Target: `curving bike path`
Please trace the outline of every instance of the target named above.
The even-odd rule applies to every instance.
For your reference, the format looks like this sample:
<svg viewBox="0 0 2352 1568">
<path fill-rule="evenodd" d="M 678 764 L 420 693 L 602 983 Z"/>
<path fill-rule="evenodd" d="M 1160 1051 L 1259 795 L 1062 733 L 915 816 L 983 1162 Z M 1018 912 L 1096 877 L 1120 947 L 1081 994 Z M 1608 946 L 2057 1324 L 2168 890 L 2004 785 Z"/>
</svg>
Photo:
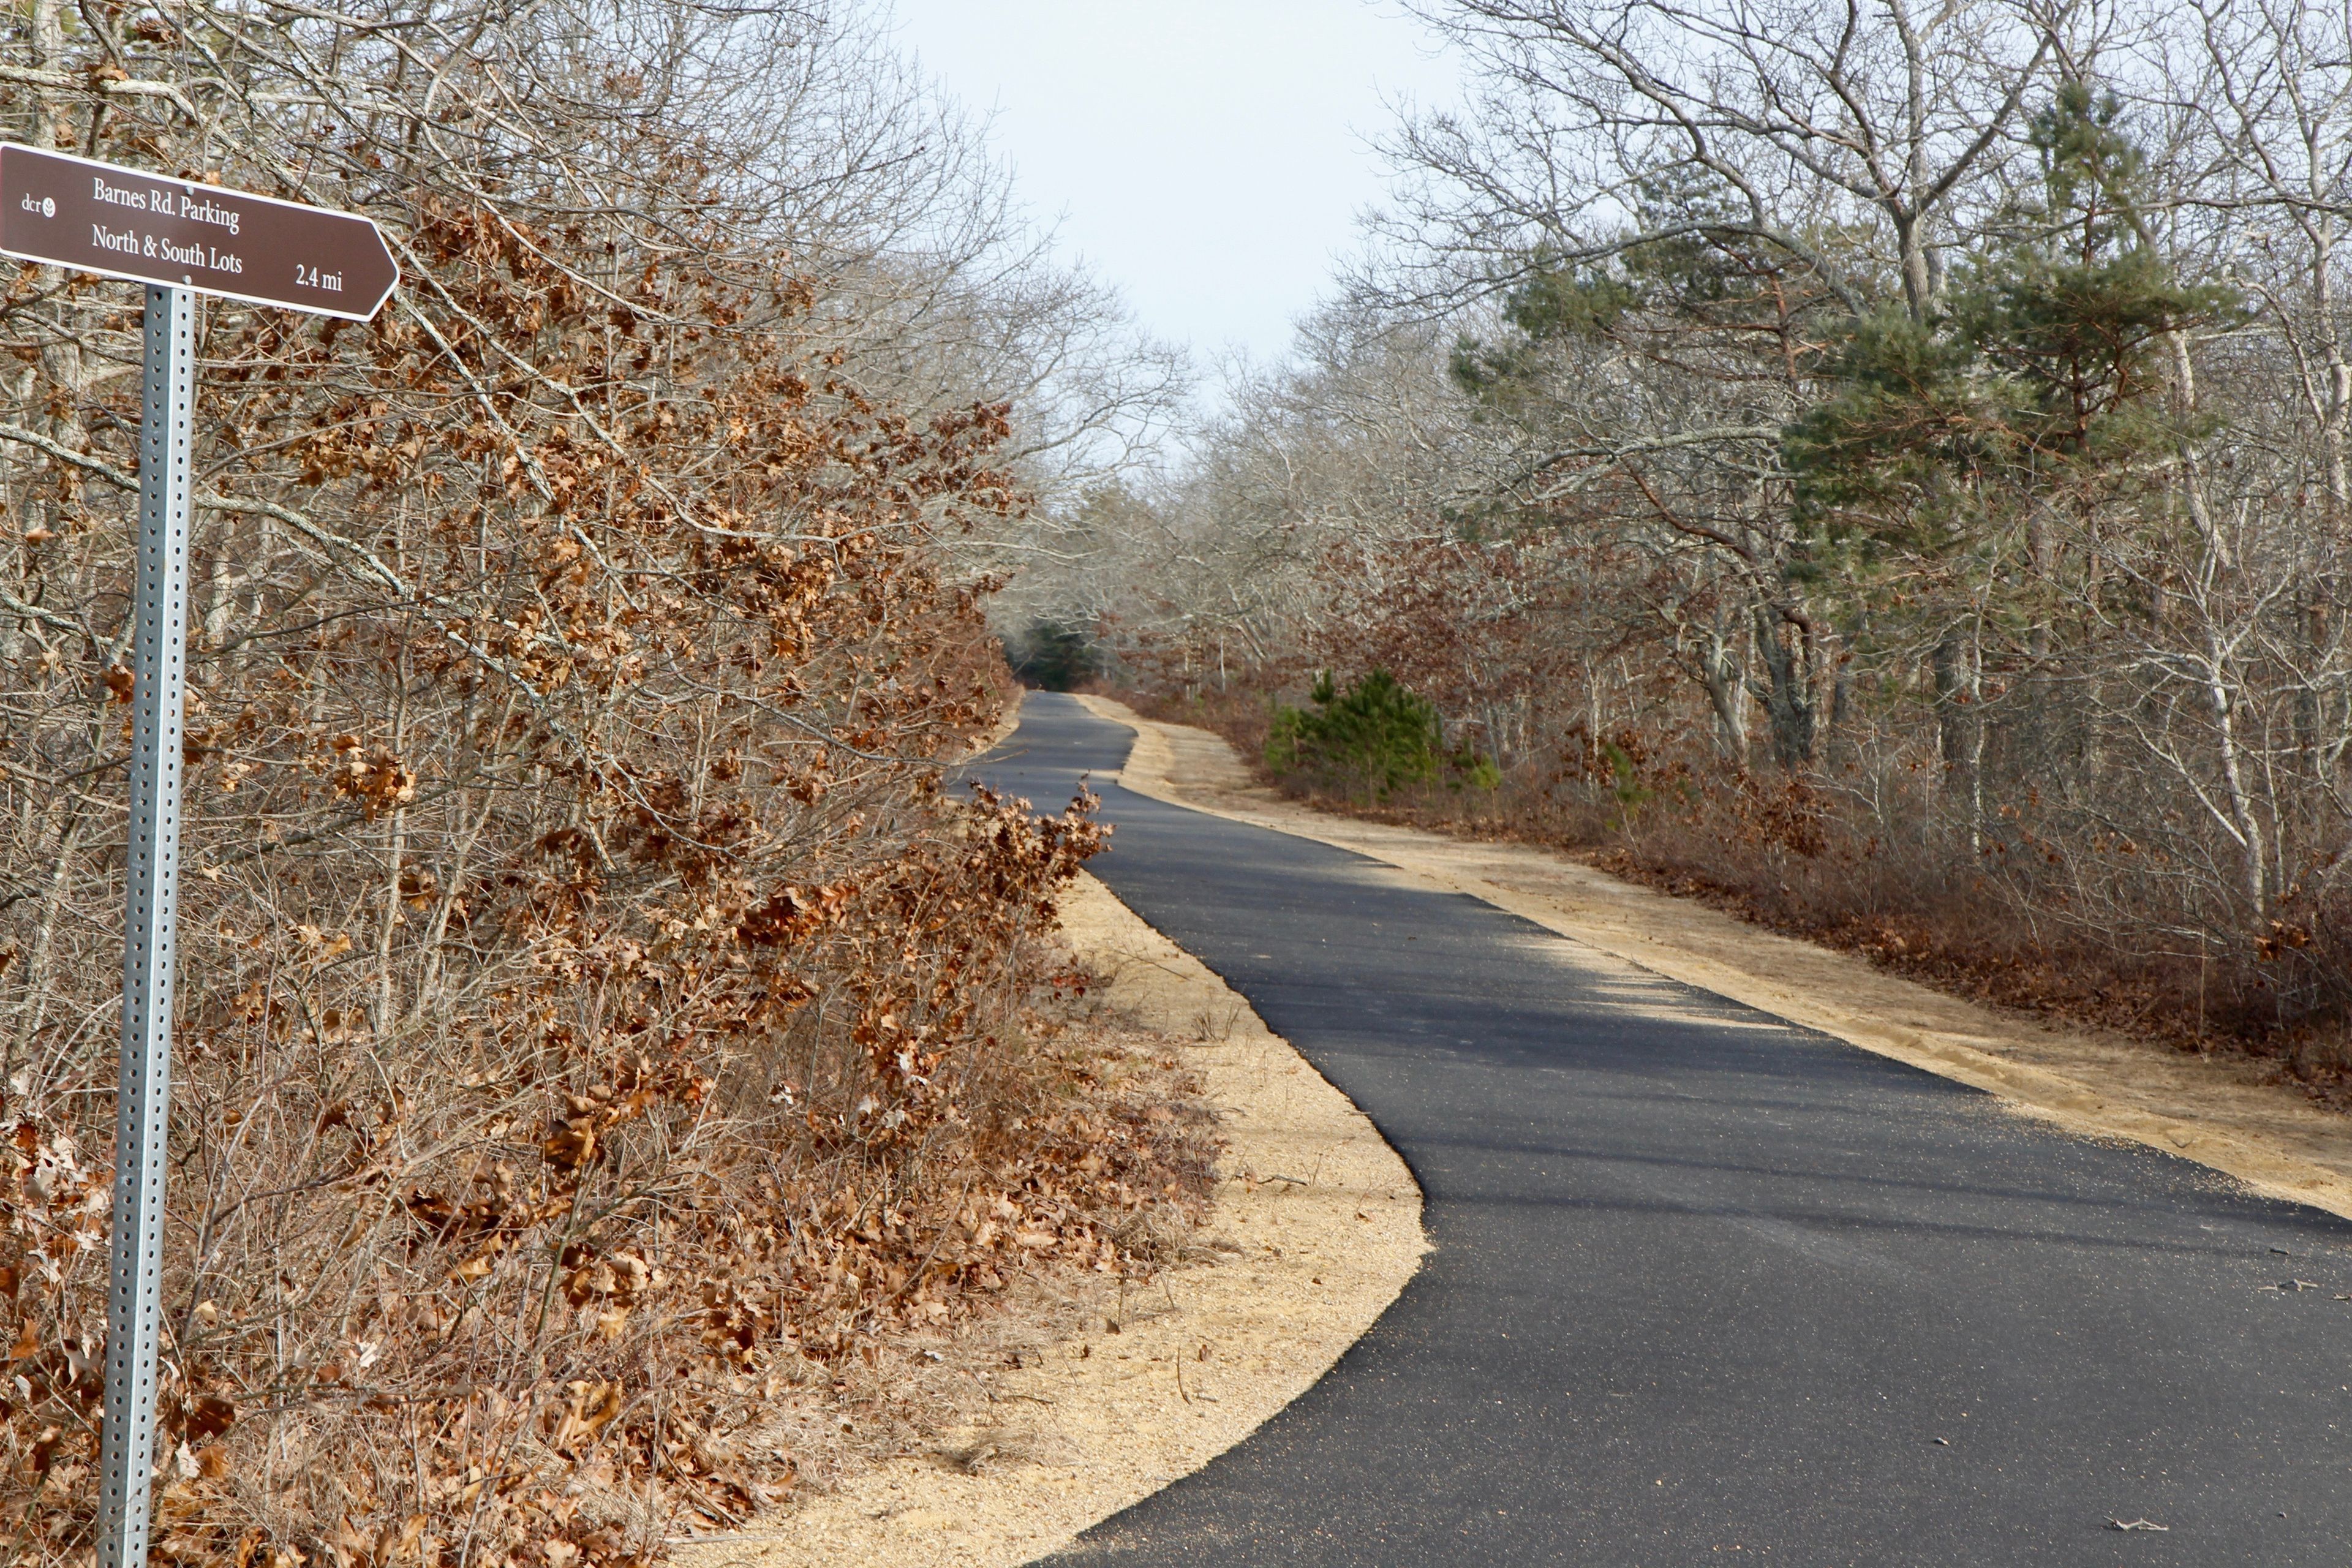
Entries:
<svg viewBox="0 0 2352 1568">
<path fill-rule="evenodd" d="M 1198 1568 L 1202 1565 L 1803 1564 L 2352 1564 L 2352 1223 L 2241 1194 L 2204 1168 L 2139 1148 L 2094 1145 L 2008 1115 L 1978 1093 L 1617 963 L 1477 900 L 1403 887 L 1385 868 L 1339 850 L 1097 785 L 1115 837 L 1092 868 L 1139 914 L 1218 972 L 1376 1121 L 1421 1181 L 1433 1253 L 1387 1314 L 1315 1388 L 1206 1468 L 1099 1525 L 1052 1563 Z M 1066 698 L 1033 694 L 1015 736 L 971 769 L 991 785 L 1057 808 L 1083 775 L 1116 772 L 1133 737 Z"/>
</svg>

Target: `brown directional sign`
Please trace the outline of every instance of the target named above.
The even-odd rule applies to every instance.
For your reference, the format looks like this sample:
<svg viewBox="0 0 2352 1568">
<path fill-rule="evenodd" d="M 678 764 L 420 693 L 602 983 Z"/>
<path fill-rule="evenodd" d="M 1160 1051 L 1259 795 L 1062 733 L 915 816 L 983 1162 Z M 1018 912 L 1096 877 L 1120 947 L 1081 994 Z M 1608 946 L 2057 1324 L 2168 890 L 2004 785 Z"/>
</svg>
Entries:
<svg viewBox="0 0 2352 1568">
<path fill-rule="evenodd" d="M 374 315 L 398 280 L 398 268 L 375 225 L 362 217 L 11 143 L 0 145 L 0 252 L 76 269 L 362 321 Z"/>
</svg>

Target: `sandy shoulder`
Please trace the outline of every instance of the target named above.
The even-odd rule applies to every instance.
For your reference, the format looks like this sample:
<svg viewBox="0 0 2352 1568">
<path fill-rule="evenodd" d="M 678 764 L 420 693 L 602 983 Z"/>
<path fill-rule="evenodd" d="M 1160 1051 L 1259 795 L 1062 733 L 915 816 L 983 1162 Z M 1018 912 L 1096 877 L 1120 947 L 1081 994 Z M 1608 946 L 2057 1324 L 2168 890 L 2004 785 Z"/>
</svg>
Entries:
<svg viewBox="0 0 2352 1568">
<path fill-rule="evenodd" d="M 1147 720 L 1107 698 L 1081 698 L 1096 714 L 1136 729 L 1139 738 L 1119 782 L 1138 793 L 1344 848 L 1385 863 L 1422 886 L 1470 894 L 1627 963 L 1994 1094 L 2011 1108 L 2086 1135 L 2127 1140 L 2193 1160 L 2241 1180 L 2257 1191 L 2352 1217 L 2352 1121 L 2263 1079 L 2257 1066 L 2226 1058 L 2199 1058 L 2114 1036 L 2053 1028 L 1961 1000 L 1875 969 L 1859 958 L 1759 929 L 1705 906 L 1620 880 L 1560 853 L 1524 845 L 1479 843 L 1315 812 L 1259 785 L 1224 739 L 1199 729 Z"/>
<path fill-rule="evenodd" d="M 1204 965 L 1139 920 L 1097 880 L 1085 876 L 1062 900 L 1066 936 L 1108 983 L 1108 1003 L 1186 1045 L 1183 1061 L 1202 1077 L 1227 1143 L 1212 1216 L 1200 1239 L 1216 1260 L 1171 1268 L 1087 1321 L 1088 1333 L 1021 1356 L 1022 1365 L 992 1373 L 992 1422 L 947 1431 L 928 1453 L 894 1458 L 746 1534 L 678 1546 L 677 1560 L 691 1568 L 742 1563 L 766 1568 L 1012 1568 L 1063 1547 L 1085 1529 L 1209 1462 L 1309 1387 L 1396 1298 L 1425 1251 L 1419 1191 L 1405 1165 L 1364 1116 Z"/>
</svg>

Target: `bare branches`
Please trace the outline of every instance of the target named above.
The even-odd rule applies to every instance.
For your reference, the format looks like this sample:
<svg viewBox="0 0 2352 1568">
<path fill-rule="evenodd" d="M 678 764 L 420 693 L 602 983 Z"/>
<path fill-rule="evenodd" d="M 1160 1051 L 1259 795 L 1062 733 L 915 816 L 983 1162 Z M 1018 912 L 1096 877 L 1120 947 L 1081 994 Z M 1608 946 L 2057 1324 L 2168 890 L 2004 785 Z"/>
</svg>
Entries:
<svg viewBox="0 0 2352 1568">
<path fill-rule="evenodd" d="M 2091 953 L 2130 985 L 2176 984 L 2143 955 L 2194 933 L 2198 984 L 2223 973 L 2248 1032 L 2352 1027 L 2352 353 L 2346 349 L 2344 222 L 2352 212 L 2352 42 L 2340 14 L 2290 1 L 2201 0 L 2191 7 L 1748 0 L 1432 0 L 1415 8 L 1469 63 L 1469 100 L 1406 118 L 1390 139 L 1397 196 L 1338 306 L 1301 336 L 1292 364 L 1251 381 L 1181 480 L 1146 497 L 1125 589 L 1090 585 L 1101 638 L 1164 692 L 1229 692 L 1234 722 L 1300 697 L 1312 671 L 1384 669 L 1436 698 L 1451 744 L 1506 734 L 1524 770 L 1501 784 L 1517 827 L 1599 832 L 1799 922 L 1867 921 L 1905 895 L 1885 867 L 2031 933 L 2035 953 Z"/>
<path fill-rule="evenodd" d="M 383 1556 L 479 1561 L 521 1549 L 586 1567 L 647 1560 L 669 1533 L 787 1488 L 810 1449 L 769 1439 L 788 1369 L 863 1364 L 895 1332 L 939 1322 L 1045 1239 L 1058 1257 L 1120 1259 L 1091 1216 L 1152 1162 L 1064 1179 L 1073 1141 L 1119 1143 L 1047 1108 L 1036 925 L 1096 835 L 1090 822 L 947 798 L 940 771 L 997 713 L 1002 670 L 949 537 L 1025 538 L 1025 485 L 1119 462 L 1180 389 L 1179 365 L 1118 327 L 1101 289 L 1055 270 L 1016 219 L 981 142 L 852 9 L 519 0 L 82 7 L 37 0 L 13 14 L 0 103 L 10 133 L 369 212 L 396 238 L 408 286 L 375 322 L 320 324 L 227 302 L 205 309 L 183 923 L 184 1064 L 175 1116 L 174 1358 L 157 1541 L 174 1558 Z M 26 1562 L 62 1561 L 87 1533 L 89 1321 L 98 1297 L 119 858 L 121 646 L 133 565 L 136 291 L 22 268 L 0 310 L 0 1083 L 19 1136 L 0 1169 L 0 1261 L 22 1383 L 0 1417 L 5 1510 Z M 989 1182 L 938 1183 L 930 1163 L 972 1161 L 984 1127 Z M 725 1482 L 677 1456 L 741 1444 Z M 991 1205 L 987 1235 L 950 1199 Z"/>
</svg>

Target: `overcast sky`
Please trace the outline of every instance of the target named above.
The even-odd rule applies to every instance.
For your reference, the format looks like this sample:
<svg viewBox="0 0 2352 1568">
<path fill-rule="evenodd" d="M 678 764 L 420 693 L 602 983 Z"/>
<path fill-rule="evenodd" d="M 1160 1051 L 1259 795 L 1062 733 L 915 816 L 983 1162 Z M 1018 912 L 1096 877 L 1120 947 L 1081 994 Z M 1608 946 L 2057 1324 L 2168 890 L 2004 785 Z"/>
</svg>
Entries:
<svg viewBox="0 0 2352 1568">
<path fill-rule="evenodd" d="M 1055 223 L 1066 255 L 1085 258 L 1122 289 L 1149 331 L 1192 344 L 1203 369 L 1232 345 L 1269 359 L 1286 349 L 1292 322 L 1328 289 L 1336 258 L 1356 249 L 1355 215 L 1381 197 L 1380 163 L 1365 143 L 1392 121 L 1383 98 L 1450 102 L 1457 82 L 1451 62 L 1433 57 L 1423 31 L 1389 4 L 1353 0 L 896 0 L 901 39 L 950 93 L 977 113 L 994 111 L 994 139 L 1039 218 Z"/>
</svg>

